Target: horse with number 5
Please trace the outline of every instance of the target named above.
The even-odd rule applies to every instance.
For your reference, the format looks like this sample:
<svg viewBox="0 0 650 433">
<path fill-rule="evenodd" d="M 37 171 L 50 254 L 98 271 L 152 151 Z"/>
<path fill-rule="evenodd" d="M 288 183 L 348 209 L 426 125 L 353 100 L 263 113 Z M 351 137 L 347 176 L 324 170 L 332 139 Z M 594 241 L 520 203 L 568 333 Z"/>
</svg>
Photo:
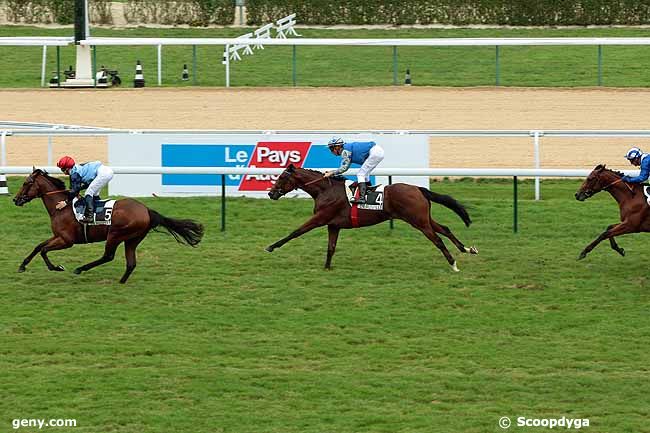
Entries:
<svg viewBox="0 0 650 433">
<path fill-rule="evenodd" d="M 78 274 L 113 260 L 116 250 L 120 243 L 125 243 L 126 269 L 119 283 L 125 283 L 136 266 L 136 248 L 149 232 L 159 227 L 163 227 L 180 243 L 196 246 L 202 239 L 204 229 L 202 225 L 191 220 L 180 220 L 165 217 L 135 200 L 127 198 L 115 201 L 110 216 L 110 224 L 94 225 L 81 224 L 75 216 L 71 204 L 58 210 L 56 204 L 68 198 L 68 193 L 62 180 L 49 176 L 44 170 L 34 169 L 25 181 L 13 200 L 18 207 L 36 198 L 41 198 L 50 217 L 53 237 L 38 244 L 19 266 L 18 272 L 24 272 L 32 259 L 39 253 L 50 271 L 64 271 L 63 266 L 55 266 L 47 256 L 47 252 L 69 248 L 76 244 L 106 241 L 104 254 L 101 258 L 75 269 L 74 273 Z"/>
<path fill-rule="evenodd" d="M 289 165 L 279 177 L 268 194 L 271 199 L 277 200 L 282 196 L 296 189 L 301 189 L 310 195 L 315 201 L 314 215 L 301 226 L 286 237 L 267 247 L 266 251 L 271 252 L 291 240 L 317 227 L 327 226 L 329 237 L 325 268 L 330 269 L 340 230 L 374 225 L 392 218 L 403 220 L 422 232 L 443 254 L 454 271 L 458 272 L 456 261 L 438 234 L 445 236 L 463 253 L 478 254 L 476 247 L 467 247 L 453 234 L 449 228 L 433 220 L 430 215 L 431 202 L 440 204 L 450 209 L 458 215 L 468 227 L 472 222 L 465 208 L 450 196 L 435 193 L 426 188 L 400 183 L 389 185 L 384 188 L 382 210 L 353 209 L 346 191 L 345 177 L 325 177 L 322 172 L 296 167 Z"/>
</svg>

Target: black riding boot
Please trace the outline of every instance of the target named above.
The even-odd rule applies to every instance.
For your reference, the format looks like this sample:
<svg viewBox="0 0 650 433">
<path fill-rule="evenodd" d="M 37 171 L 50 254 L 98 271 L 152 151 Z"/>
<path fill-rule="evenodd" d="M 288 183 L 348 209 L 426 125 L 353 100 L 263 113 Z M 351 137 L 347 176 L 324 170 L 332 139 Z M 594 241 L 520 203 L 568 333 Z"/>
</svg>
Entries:
<svg viewBox="0 0 650 433">
<path fill-rule="evenodd" d="M 366 202 L 366 197 L 365 199 L 368 183 L 366 182 L 362 182 L 358 184 L 358 188 L 359 194 L 358 198 L 352 200 L 353 203 L 360 204 L 365 204 Z"/>
<path fill-rule="evenodd" d="M 86 223 L 93 223 L 94 221 L 94 216 L 95 206 L 94 199 L 91 195 L 86 195 L 85 197 L 86 207 L 85 209 L 83 218 L 81 222 Z"/>
</svg>

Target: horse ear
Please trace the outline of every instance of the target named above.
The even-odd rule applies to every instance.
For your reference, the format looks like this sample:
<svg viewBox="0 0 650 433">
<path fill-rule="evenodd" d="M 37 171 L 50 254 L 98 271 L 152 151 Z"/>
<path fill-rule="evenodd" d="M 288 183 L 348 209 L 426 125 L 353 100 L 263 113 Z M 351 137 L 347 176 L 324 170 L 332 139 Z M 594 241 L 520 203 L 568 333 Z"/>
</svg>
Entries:
<svg viewBox="0 0 650 433">
<path fill-rule="evenodd" d="M 288 173 L 289 172 L 292 173 L 295 171 L 295 166 L 291 163 L 287 168 Z"/>
<path fill-rule="evenodd" d="M 36 170 L 35 166 L 32 167 L 34 173 Z"/>
<path fill-rule="evenodd" d="M 595 168 L 594 170 L 601 171 L 605 168 L 605 165 L 603 164 L 598 164 Z"/>
</svg>

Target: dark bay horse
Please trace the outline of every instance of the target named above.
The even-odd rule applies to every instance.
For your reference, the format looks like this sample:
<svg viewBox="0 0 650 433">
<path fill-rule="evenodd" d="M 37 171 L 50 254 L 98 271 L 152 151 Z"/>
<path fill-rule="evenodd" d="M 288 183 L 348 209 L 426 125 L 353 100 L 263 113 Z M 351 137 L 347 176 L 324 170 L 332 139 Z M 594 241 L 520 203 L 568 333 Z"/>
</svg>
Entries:
<svg viewBox="0 0 650 433">
<path fill-rule="evenodd" d="M 196 246 L 203 236 L 203 226 L 191 220 L 178 220 L 165 217 L 132 199 L 117 200 L 114 206 L 111 225 L 87 226 L 85 231 L 83 225 L 76 220 L 71 204 L 60 210 L 55 209 L 57 202 L 68 199 L 68 193 L 62 180 L 52 177 L 40 169 L 35 170 L 29 175 L 13 200 L 18 207 L 36 198 L 41 198 L 50 217 L 53 237 L 38 244 L 19 266 L 18 272 L 24 272 L 28 264 L 39 252 L 50 271 L 64 271 L 63 266 L 54 266 L 46 254 L 50 251 L 65 249 L 77 244 L 106 241 L 105 251 L 101 258 L 78 268 L 74 271 L 76 275 L 113 260 L 117 248 L 120 243 L 125 242 L 126 270 L 119 283 L 125 283 L 136 266 L 136 248 L 149 232 L 159 226 L 163 227 L 180 243 L 184 242 L 189 245 Z"/>
<path fill-rule="evenodd" d="M 626 255 L 624 249 L 620 248 L 614 238 L 625 234 L 650 231 L 650 208 L 646 202 L 643 191 L 643 184 L 629 184 L 622 181 L 623 173 L 618 172 L 608 169 L 602 164 L 594 168 L 575 195 L 576 200 L 583 201 L 601 191 L 608 191 L 619 204 L 621 223 L 612 224 L 581 252 L 578 259 L 582 259 L 600 243 L 605 239 L 609 239 L 611 248 L 622 256 Z"/>
<path fill-rule="evenodd" d="M 325 268 L 330 269 L 337 242 L 340 229 L 353 228 L 351 217 L 351 209 L 345 189 L 345 179 L 341 177 L 326 178 L 321 172 L 300 168 L 289 165 L 279 177 L 268 194 L 271 199 L 276 200 L 287 193 L 299 188 L 309 194 L 315 201 L 314 215 L 301 226 L 289 235 L 266 248 L 269 253 L 291 240 L 315 228 L 327 225 L 329 238 Z M 452 197 L 435 193 L 424 188 L 406 184 L 398 183 L 384 187 L 384 209 L 380 211 L 358 209 L 359 226 L 371 226 L 392 218 L 404 220 L 420 231 L 441 251 L 454 271 L 458 271 L 456 262 L 437 233 L 444 235 L 463 253 L 477 254 L 478 250 L 474 247 L 467 248 L 453 234 L 449 228 L 434 221 L 430 215 L 430 203 L 434 202 L 447 207 L 456 213 L 468 227 L 472 222 L 465 208 Z"/>
</svg>

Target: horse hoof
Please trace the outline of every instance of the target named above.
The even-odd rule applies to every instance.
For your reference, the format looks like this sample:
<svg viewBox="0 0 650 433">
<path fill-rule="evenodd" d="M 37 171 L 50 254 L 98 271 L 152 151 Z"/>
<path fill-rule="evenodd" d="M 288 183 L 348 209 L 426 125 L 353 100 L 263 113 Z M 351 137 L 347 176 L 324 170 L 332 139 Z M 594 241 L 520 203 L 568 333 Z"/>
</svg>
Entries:
<svg viewBox="0 0 650 433">
<path fill-rule="evenodd" d="M 580 254 L 577 260 L 583 260 L 586 256 L 586 252 L 585 254 L 584 252 Z"/>
<path fill-rule="evenodd" d="M 82 269 L 80 268 L 76 268 L 73 272 L 78 275 L 82 273 Z"/>
<path fill-rule="evenodd" d="M 22 273 L 26 271 L 26 268 L 22 266 L 21 265 L 18 269 L 18 273 Z"/>
<path fill-rule="evenodd" d="M 477 255 L 479 252 L 477 248 L 473 246 L 469 248 L 465 247 L 465 252 L 468 253 Z"/>
<path fill-rule="evenodd" d="M 61 265 L 57 265 L 59 266 L 55 266 L 49 270 L 59 272 L 65 271 L 65 268 Z"/>
<path fill-rule="evenodd" d="M 622 248 L 619 252 L 620 255 L 624 257 L 625 255 L 625 250 L 623 249 Z"/>
<path fill-rule="evenodd" d="M 456 262 L 454 262 L 452 266 L 452 270 L 455 272 L 460 272 L 460 271 L 457 266 Z"/>
<path fill-rule="evenodd" d="M 265 251 L 270 253 L 273 252 L 273 248 L 269 247 L 267 247 L 266 246 Z"/>
</svg>

